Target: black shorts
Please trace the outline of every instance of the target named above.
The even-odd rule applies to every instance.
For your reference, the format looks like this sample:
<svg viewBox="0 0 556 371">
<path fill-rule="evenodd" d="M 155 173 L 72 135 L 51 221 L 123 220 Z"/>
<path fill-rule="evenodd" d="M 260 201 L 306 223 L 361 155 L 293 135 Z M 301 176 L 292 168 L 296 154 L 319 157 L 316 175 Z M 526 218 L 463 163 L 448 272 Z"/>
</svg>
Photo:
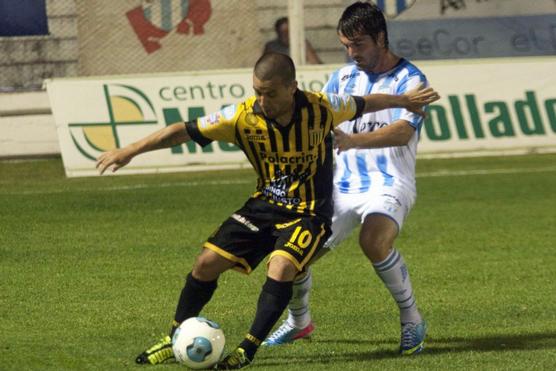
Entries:
<svg viewBox="0 0 556 371">
<path fill-rule="evenodd" d="M 300 272 L 330 236 L 330 227 L 327 221 L 317 216 L 308 216 L 289 211 L 261 200 L 250 198 L 243 207 L 231 215 L 205 243 L 205 247 L 236 263 L 234 269 L 249 274 L 269 254 L 282 256 L 290 260 Z"/>
</svg>

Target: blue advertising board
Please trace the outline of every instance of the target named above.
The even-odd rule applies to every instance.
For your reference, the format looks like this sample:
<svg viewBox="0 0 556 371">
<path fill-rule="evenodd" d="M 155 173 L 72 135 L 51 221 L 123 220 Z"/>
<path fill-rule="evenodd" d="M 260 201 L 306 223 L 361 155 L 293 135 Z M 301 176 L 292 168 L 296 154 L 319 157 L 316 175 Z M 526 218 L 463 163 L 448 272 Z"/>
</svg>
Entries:
<svg viewBox="0 0 556 371">
<path fill-rule="evenodd" d="M 45 0 L 0 0 L 0 37 L 12 36 L 48 35 L 48 26 Z"/>
<path fill-rule="evenodd" d="M 388 27 L 390 47 L 398 55 L 415 60 L 505 57 L 538 56 L 556 55 L 556 17 L 554 13 L 549 15 L 533 15 L 494 17 L 484 17 L 390 21 Z"/>
</svg>

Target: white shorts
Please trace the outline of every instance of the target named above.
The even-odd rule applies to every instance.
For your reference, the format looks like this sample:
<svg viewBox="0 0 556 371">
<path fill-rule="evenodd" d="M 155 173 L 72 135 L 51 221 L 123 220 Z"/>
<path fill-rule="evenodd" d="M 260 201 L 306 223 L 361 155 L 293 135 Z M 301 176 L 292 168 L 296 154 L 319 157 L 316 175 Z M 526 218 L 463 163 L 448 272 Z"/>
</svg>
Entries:
<svg viewBox="0 0 556 371">
<path fill-rule="evenodd" d="M 325 247 L 332 249 L 341 243 L 358 225 L 362 224 L 367 216 L 373 214 L 380 214 L 390 218 L 398 225 L 398 233 L 402 230 L 403 223 L 410 211 L 415 201 L 416 197 L 415 193 L 400 187 L 371 187 L 368 192 L 352 194 L 340 193 L 335 187 L 334 194 L 334 213 L 332 219 L 332 234 L 325 244 Z"/>
</svg>

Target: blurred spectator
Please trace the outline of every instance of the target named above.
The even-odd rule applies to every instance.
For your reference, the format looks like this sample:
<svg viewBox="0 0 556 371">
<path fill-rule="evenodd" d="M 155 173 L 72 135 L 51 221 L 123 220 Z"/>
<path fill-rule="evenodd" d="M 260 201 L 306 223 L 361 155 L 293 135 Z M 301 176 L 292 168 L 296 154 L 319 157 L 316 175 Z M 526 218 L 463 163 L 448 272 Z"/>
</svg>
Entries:
<svg viewBox="0 0 556 371">
<path fill-rule="evenodd" d="M 283 54 L 290 55 L 289 46 L 289 36 L 288 17 L 282 17 L 276 20 L 275 25 L 276 39 L 270 41 L 266 43 L 264 48 L 263 53 L 270 52 L 274 52 Z M 322 62 L 316 53 L 316 52 L 308 40 L 305 40 L 306 48 L 306 62 L 310 64 L 322 64 Z"/>
</svg>

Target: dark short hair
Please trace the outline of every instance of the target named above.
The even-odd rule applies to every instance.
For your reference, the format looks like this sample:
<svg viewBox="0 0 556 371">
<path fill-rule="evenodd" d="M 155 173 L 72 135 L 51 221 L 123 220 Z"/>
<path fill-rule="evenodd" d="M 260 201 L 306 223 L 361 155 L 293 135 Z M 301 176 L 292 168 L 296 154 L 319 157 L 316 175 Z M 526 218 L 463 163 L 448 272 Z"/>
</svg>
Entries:
<svg viewBox="0 0 556 371">
<path fill-rule="evenodd" d="M 280 17 L 275 21 L 274 28 L 276 33 L 280 32 L 279 31 L 279 29 L 284 23 L 288 23 L 288 17 Z"/>
<path fill-rule="evenodd" d="M 254 69 L 254 73 L 257 78 L 261 80 L 270 80 L 276 77 L 281 78 L 285 85 L 295 81 L 296 75 L 295 66 L 291 58 L 284 54 L 269 52 L 262 55 L 255 64 Z"/>
<path fill-rule="evenodd" d="M 383 12 L 374 4 L 366 2 L 358 1 L 346 8 L 343 13 L 338 23 L 337 31 L 349 39 L 354 37 L 359 34 L 367 34 L 376 42 L 378 42 L 379 33 L 384 33 L 384 44 L 387 49 L 389 45 L 386 21 Z"/>
</svg>

